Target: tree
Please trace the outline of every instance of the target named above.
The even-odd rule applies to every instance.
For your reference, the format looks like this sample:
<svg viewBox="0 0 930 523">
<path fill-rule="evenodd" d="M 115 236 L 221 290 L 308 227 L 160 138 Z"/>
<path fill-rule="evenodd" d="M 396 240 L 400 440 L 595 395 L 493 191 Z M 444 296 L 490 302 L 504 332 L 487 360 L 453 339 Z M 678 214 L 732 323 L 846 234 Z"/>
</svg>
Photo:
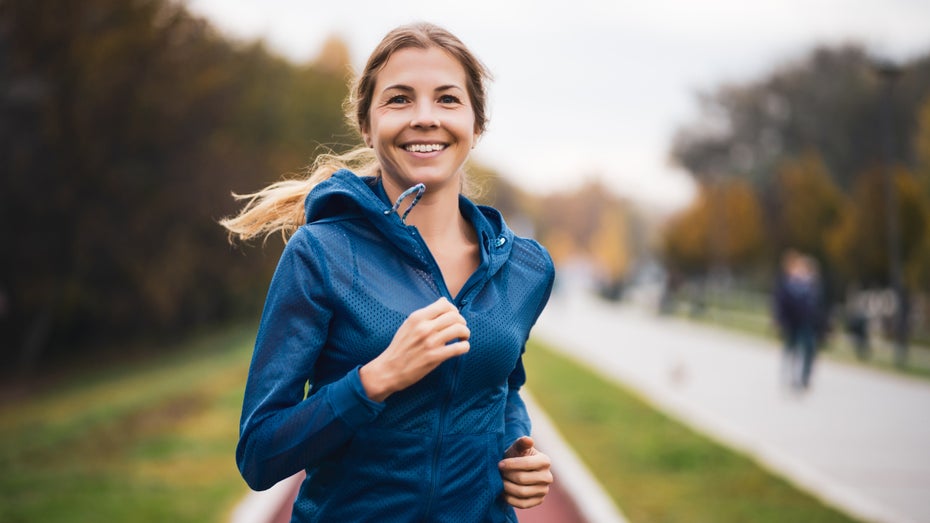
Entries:
<svg viewBox="0 0 930 523">
<path fill-rule="evenodd" d="M 708 273 L 711 263 L 710 242 L 709 238 L 711 206 L 712 204 L 710 191 L 706 185 L 701 185 L 698 194 L 689 206 L 674 216 L 665 224 L 661 242 L 661 255 L 666 265 L 671 271 L 691 277 Z"/>
<path fill-rule="evenodd" d="M 743 85 L 725 85 L 712 92 L 699 95 L 700 116 L 697 122 L 684 126 L 676 133 L 671 150 L 672 158 L 701 180 L 709 173 L 727 173 L 746 177 L 757 187 L 766 191 L 783 158 L 801 156 L 811 150 L 817 151 L 841 188 L 847 191 L 853 185 L 855 173 L 883 158 L 877 123 L 883 101 L 881 80 L 875 71 L 874 61 L 862 47 L 852 45 L 834 49 L 819 47 L 802 59 L 782 66 L 764 79 Z M 892 144 L 891 157 L 902 160 L 911 158 L 909 138 L 916 127 L 915 110 L 930 92 L 930 55 L 903 65 L 906 73 L 899 79 L 891 109 L 891 126 L 893 135 L 899 138 Z"/>
<path fill-rule="evenodd" d="M 601 219 L 595 231 L 588 249 L 607 282 L 611 284 L 618 284 L 628 278 L 635 257 L 631 251 L 630 226 L 626 211 L 623 207 L 617 206 L 607 210 L 601 215 Z"/>
<path fill-rule="evenodd" d="M 928 96 L 921 105 L 919 111 L 917 129 L 915 133 L 914 144 L 914 148 L 917 160 L 916 165 L 916 174 L 921 183 L 923 189 L 926 194 L 930 195 L 930 96 Z"/>
<path fill-rule="evenodd" d="M 663 259 L 672 270 L 688 276 L 706 275 L 714 268 L 723 267 L 736 272 L 743 272 L 749 269 L 765 255 L 765 248 L 761 208 L 752 188 L 745 180 L 730 179 L 712 184 L 703 184 L 695 201 L 667 223 L 662 243 Z"/>
<path fill-rule="evenodd" d="M 557 263 L 563 263 L 573 258 L 584 258 L 596 265 L 602 276 L 614 284 L 627 275 L 638 256 L 632 241 L 634 224 L 628 204 L 614 195 L 598 181 L 591 181 L 570 194 L 564 192 L 542 197 L 535 207 L 534 220 L 536 224 L 536 233 L 542 243 L 548 247 Z"/>
<path fill-rule="evenodd" d="M 308 65 L 297 66 L 267 51 L 261 42 L 244 45 L 227 41 L 203 20 L 190 15 L 180 3 L 163 0 L 0 2 L 0 163 L 0 230 L 5 242 L 0 270 L 0 335 L 5 341 L 0 358 L 7 369 L 27 368 L 49 353 L 72 353 L 91 345 L 150 335 L 165 336 L 228 319 L 244 312 L 256 314 L 276 256 L 242 256 L 229 246 L 217 220 L 236 208 L 229 192 L 253 190 L 310 161 L 318 144 L 344 143 L 346 134 L 341 109 L 347 67 L 338 73 Z"/>
<path fill-rule="evenodd" d="M 819 154 L 811 150 L 800 157 L 784 161 L 777 171 L 774 185 L 776 204 L 773 220 L 776 238 L 777 252 L 792 248 L 814 256 L 822 262 L 827 259 L 825 244 L 827 233 L 839 224 L 844 207 L 845 196 L 835 184 Z"/>
<path fill-rule="evenodd" d="M 826 244 L 831 265 L 837 268 L 846 279 L 868 286 L 889 286 L 889 255 L 887 247 L 887 205 L 884 174 L 881 169 L 869 169 L 858 178 L 849 202 L 840 214 L 841 218 L 829 232 Z M 893 185 L 898 203 L 898 222 L 900 229 L 901 258 L 904 269 L 905 284 L 911 288 L 926 283 L 927 273 L 926 245 L 930 238 L 927 224 L 930 219 L 930 202 L 912 173 L 903 168 L 899 167 L 892 171 Z"/>
</svg>

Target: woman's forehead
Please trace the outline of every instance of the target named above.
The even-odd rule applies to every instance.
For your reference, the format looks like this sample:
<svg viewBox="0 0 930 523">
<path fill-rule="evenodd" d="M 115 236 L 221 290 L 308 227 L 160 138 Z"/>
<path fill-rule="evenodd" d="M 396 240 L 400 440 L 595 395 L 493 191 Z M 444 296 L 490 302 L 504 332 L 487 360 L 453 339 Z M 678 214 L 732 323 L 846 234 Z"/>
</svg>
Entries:
<svg viewBox="0 0 930 523">
<path fill-rule="evenodd" d="M 380 91 L 393 86 L 402 86 L 413 87 L 428 84 L 457 87 L 462 89 L 466 88 L 466 75 L 464 67 L 453 55 L 437 47 L 420 48 L 414 47 L 407 47 L 394 52 L 388 59 L 377 75 L 376 89 Z"/>
</svg>

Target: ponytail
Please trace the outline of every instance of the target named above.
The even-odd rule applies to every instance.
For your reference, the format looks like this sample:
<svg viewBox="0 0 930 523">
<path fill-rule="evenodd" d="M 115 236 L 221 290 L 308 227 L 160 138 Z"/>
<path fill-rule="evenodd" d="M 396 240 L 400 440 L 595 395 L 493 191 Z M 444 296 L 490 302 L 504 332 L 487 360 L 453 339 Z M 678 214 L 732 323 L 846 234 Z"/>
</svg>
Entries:
<svg viewBox="0 0 930 523">
<path fill-rule="evenodd" d="M 222 219 L 219 223 L 228 230 L 230 242 L 250 240 L 262 236 L 264 240 L 276 233 L 280 233 L 285 243 L 298 228 L 305 223 L 305 213 L 304 204 L 306 197 L 315 186 L 329 178 L 339 169 L 350 169 L 360 176 L 376 174 L 377 168 L 372 149 L 366 148 L 359 148 L 341 155 L 326 153 L 319 155 L 308 169 L 309 175 L 303 179 L 283 180 L 272 184 L 256 192 L 247 194 L 232 194 L 235 199 L 240 201 L 245 200 L 246 204 L 236 216 Z"/>
</svg>

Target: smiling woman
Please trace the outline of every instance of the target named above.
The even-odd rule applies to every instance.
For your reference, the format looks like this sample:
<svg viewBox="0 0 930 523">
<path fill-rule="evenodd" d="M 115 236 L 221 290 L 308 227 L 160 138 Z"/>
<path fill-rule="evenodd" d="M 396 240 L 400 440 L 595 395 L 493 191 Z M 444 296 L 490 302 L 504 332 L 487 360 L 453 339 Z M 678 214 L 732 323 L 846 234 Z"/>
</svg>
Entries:
<svg viewBox="0 0 930 523">
<path fill-rule="evenodd" d="M 541 504 L 552 481 L 549 458 L 534 447 L 528 414 L 519 392 L 526 379 L 522 359 L 529 333 L 549 297 L 555 275 L 551 257 L 536 241 L 515 236 L 496 209 L 477 206 L 462 194 L 465 162 L 486 124 L 486 69 L 456 37 L 435 25 L 419 24 L 390 31 L 373 53 L 352 90 L 348 106 L 366 146 L 344 156 L 323 156 L 307 179 L 281 182 L 251 195 L 240 215 L 221 222 L 240 240 L 280 232 L 288 240 L 267 296 L 246 388 L 236 457 L 241 473 L 251 488 L 261 490 L 302 471 L 306 472 L 293 509 L 294 521 L 435 521 L 516 522 L 514 507 L 525 508 Z M 402 213 L 399 206 L 416 194 Z"/>
</svg>

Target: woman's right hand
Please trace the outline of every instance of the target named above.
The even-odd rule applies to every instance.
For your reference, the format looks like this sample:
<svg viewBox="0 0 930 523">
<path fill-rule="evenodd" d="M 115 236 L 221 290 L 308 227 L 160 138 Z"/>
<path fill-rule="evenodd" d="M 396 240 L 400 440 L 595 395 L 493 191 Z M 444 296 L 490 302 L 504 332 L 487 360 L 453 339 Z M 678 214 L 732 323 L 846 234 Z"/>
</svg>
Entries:
<svg viewBox="0 0 930 523">
<path fill-rule="evenodd" d="M 382 402 L 393 393 L 404 389 L 417 382 L 447 359 L 466 353 L 469 349 L 469 330 L 464 319 L 456 307 L 445 298 L 441 298 L 435 302 L 412 313 L 399 328 L 387 349 L 376 358 L 362 367 L 359 372 L 363 387 L 371 400 Z"/>
</svg>

